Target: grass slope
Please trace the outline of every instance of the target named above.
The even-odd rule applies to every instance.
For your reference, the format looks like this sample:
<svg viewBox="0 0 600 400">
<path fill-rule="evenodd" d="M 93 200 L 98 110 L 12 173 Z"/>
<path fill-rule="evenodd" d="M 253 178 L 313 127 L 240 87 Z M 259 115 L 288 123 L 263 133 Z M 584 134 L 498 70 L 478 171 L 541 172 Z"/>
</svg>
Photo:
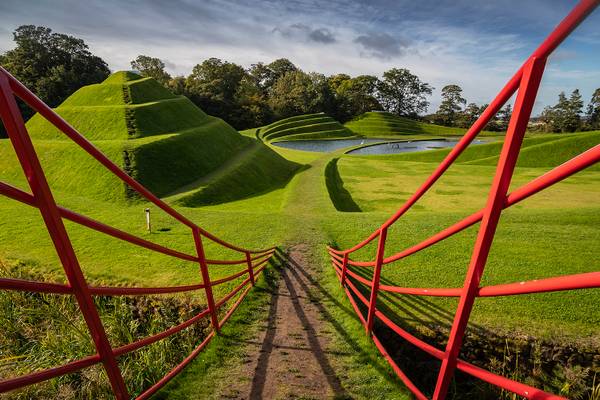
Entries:
<svg viewBox="0 0 600 400">
<path fill-rule="evenodd" d="M 329 138 L 347 137 L 353 135 L 350 131 L 334 119 L 322 113 L 308 114 L 296 116 L 280 120 L 261 128 L 257 131 L 257 135 L 262 139 L 267 141 L 280 140 L 291 140 L 306 139 Z"/>
<path fill-rule="evenodd" d="M 376 137 L 418 134 L 441 135 L 461 135 L 465 133 L 467 129 L 451 127 L 448 127 L 416 121 L 408 118 L 400 117 L 394 114 L 386 112 L 366 112 L 343 125 L 356 134 L 363 136 L 372 136 Z"/>
<path fill-rule="evenodd" d="M 81 88 L 55 110 L 100 149 L 106 149 L 110 158 L 157 195 L 164 196 L 176 190 L 216 171 L 242 151 L 252 145 L 253 140 L 241 135 L 221 119 L 209 116 L 183 96 L 176 96 L 152 79 L 142 77 L 130 72 L 117 72 L 101 83 Z M 107 176 L 102 168 L 65 139 L 64 135 L 39 115 L 35 115 L 27 124 L 30 134 L 40 149 L 40 157 L 48 169 L 49 179 L 55 188 L 71 190 L 77 193 L 102 199 L 119 201 L 135 197 L 135 193 L 125 189 L 123 184 Z M 262 168 L 259 173 L 247 174 L 243 189 L 236 183 L 233 190 L 215 180 L 215 188 L 204 187 L 203 194 L 196 196 L 204 202 L 217 202 L 235 198 L 234 192 L 241 196 L 248 196 L 281 184 L 283 174 L 288 178 L 297 167 L 280 159 L 273 153 L 262 158 Z M 90 184 L 86 182 L 88 176 L 94 176 L 96 181 Z M 271 149 L 265 148 L 263 152 L 268 153 Z"/>
</svg>

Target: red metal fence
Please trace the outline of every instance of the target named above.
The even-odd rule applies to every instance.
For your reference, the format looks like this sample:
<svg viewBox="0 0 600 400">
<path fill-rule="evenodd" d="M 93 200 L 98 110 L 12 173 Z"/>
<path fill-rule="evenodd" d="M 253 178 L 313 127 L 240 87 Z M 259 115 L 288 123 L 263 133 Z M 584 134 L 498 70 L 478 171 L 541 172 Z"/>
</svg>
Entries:
<svg viewBox="0 0 600 400">
<path fill-rule="evenodd" d="M 399 210 L 367 238 L 353 247 L 345 250 L 328 248 L 334 268 L 356 312 L 378 348 L 400 378 L 418 399 L 428 399 L 421 390 L 415 386 L 387 353 L 384 347 L 372 330 L 375 317 L 404 339 L 442 362 L 433 396 L 435 400 L 444 399 L 456 369 L 528 399 L 559 399 L 560 397 L 487 371 L 458 358 L 466 328 L 474 302 L 477 297 L 514 295 L 600 287 L 600 272 L 595 272 L 493 286 L 480 287 L 480 283 L 501 213 L 505 209 L 594 164 L 600 160 L 600 144 L 590 149 L 508 194 L 510 183 L 547 59 L 556 48 L 599 4 L 600 0 L 582 0 L 530 56 L 478 119 L 419 189 Z M 388 228 L 392 225 L 423 196 L 443 174 L 516 91 L 517 97 L 485 208 L 416 245 L 388 257 L 384 255 Z M 402 259 L 439 242 L 479 222 L 480 226 L 463 287 L 459 288 L 407 288 L 379 284 L 382 265 Z M 378 291 L 424 296 L 459 297 L 459 302 L 445 351 L 443 351 L 422 341 L 399 326 L 376 308 Z M 376 258 L 372 261 L 358 261 L 350 259 L 350 255 L 378 238 Z M 372 279 L 368 280 L 353 271 L 352 267 L 373 267 Z M 366 298 L 353 282 L 354 279 L 370 289 L 370 298 Z M 365 319 L 357 305 L 355 297 L 369 309 Z"/>
<path fill-rule="evenodd" d="M 67 364 L 22 376 L 0 381 L 0 393 L 12 390 L 77 371 L 102 362 L 107 373 L 113 391 L 117 399 L 126 399 L 130 397 L 116 359 L 121 356 L 139 349 L 179 332 L 205 317 L 210 317 L 213 330 L 185 359 L 166 375 L 140 395 L 139 400 L 148 398 L 182 370 L 210 341 L 231 315 L 254 284 L 255 279 L 265 267 L 274 253 L 276 248 L 254 251 L 235 246 L 222 240 L 202 229 L 158 198 L 119 168 L 91 143 L 5 70 L 0 66 L 0 115 L 31 189 L 31 194 L 6 183 L 0 180 L 0 194 L 39 209 L 68 279 L 68 285 L 30 281 L 19 279 L 0 278 L 0 289 L 74 295 L 82 313 L 94 343 L 97 353 Z M 21 99 L 60 130 L 106 168 L 141 195 L 191 230 L 190 240 L 195 244 L 196 254 L 187 254 L 141 238 L 57 205 L 49 186 L 14 96 Z M 179 259 L 199 264 L 202 281 L 196 285 L 164 287 L 99 287 L 89 286 L 83 274 L 64 223 L 64 219 L 143 248 Z M 190 319 L 163 332 L 116 348 L 111 346 L 92 296 L 137 295 L 161 294 L 192 291 L 205 290 L 208 308 Z M 239 260 L 217 260 L 207 259 L 204 252 L 203 239 L 207 239 L 241 254 Z M 218 280 L 211 281 L 209 275 L 209 265 L 243 265 L 242 271 Z M 214 298 L 212 288 L 248 274 L 248 278 L 217 302 Z M 219 321 L 219 310 L 241 290 L 241 295 Z"/>
</svg>

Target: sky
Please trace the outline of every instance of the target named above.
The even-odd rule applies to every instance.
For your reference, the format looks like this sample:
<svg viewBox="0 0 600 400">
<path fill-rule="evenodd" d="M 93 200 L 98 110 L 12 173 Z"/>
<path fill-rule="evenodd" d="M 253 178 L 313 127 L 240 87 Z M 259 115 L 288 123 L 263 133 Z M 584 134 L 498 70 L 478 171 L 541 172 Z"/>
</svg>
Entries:
<svg viewBox="0 0 600 400">
<path fill-rule="evenodd" d="M 380 76 L 389 68 L 407 68 L 434 87 L 429 112 L 434 112 L 439 104 L 441 88 L 448 84 L 459 84 L 468 102 L 488 103 L 528 56 L 577 2 L 572 0 L 419 0 L 335 0 L 325 1 L 303 0 L 170 0 L 124 0 L 1 0 L 0 5 L 0 52 L 13 48 L 12 32 L 16 27 L 26 24 L 40 25 L 84 39 L 93 53 L 103 58 L 113 71 L 131 68 L 129 62 L 141 53 L 162 59 L 171 75 L 188 75 L 195 65 L 210 57 L 216 57 L 248 67 L 259 60 L 267 63 L 278 58 L 286 57 L 303 70 L 327 74 L 344 73 L 351 75 L 369 74 Z M 600 8 L 592 14 L 550 58 L 533 114 L 539 113 L 544 106 L 554 104 L 560 91 L 570 92 L 578 87 L 587 104 L 594 90 L 600 86 Z"/>
</svg>

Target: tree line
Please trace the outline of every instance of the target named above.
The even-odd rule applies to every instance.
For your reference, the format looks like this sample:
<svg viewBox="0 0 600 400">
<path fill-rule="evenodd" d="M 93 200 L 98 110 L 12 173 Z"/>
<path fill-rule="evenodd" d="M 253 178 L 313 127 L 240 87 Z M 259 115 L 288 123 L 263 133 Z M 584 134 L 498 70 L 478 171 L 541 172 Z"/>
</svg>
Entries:
<svg viewBox="0 0 600 400">
<path fill-rule="evenodd" d="M 557 104 L 550 106 L 546 106 L 539 117 L 532 119 L 529 129 L 546 132 L 571 132 L 587 130 L 600 129 L 600 87 L 594 91 L 585 111 L 584 102 L 578 88 L 574 90 L 568 98 L 563 91 L 559 94 Z M 480 105 L 469 103 L 462 96 L 462 89 L 457 85 L 447 85 L 441 91 L 442 101 L 436 113 L 425 117 L 432 122 L 443 125 L 467 128 L 472 125 L 486 108 L 488 104 Z M 512 114 L 512 105 L 507 103 L 487 125 L 484 129 L 492 131 L 506 131 Z"/>
<path fill-rule="evenodd" d="M 447 85 L 441 89 L 442 101 L 436 113 L 420 117 L 428 109 L 433 87 L 405 68 L 393 68 L 383 73 L 381 78 L 371 75 L 350 76 L 346 74 L 325 75 L 320 73 L 303 71 L 285 57 L 268 63 L 259 62 L 247 68 L 216 58 L 210 58 L 196 65 L 188 76 L 172 76 L 166 71 L 164 62 L 158 58 L 140 55 L 131 62 L 131 67 L 145 76 L 152 77 L 177 94 L 184 95 L 210 115 L 220 117 L 239 130 L 264 125 L 279 119 L 301 114 L 323 112 L 343 122 L 368 111 L 386 111 L 405 117 L 421 119 L 448 126 L 469 127 L 481 114 L 487 105 L 468 104 L 459 85 Z M 78 88 L 104 80 L 110 73 L 107 63 L 99 57 L 92 54 L 83 40 L 67 35 L 53 32 L 49 28 L 23 24 L 12 33 L 17 47 L 0 55 L 0 63 L 52 107 L 56 107 Z M 544 130 L 563 132 L 600 128 L 600 89 L 597 89 L 584 115 L 582 97 L 576 89 L 568 99 L 562 92 L 557 105 L 546 108 L 540 118 Z M 487 125 L 487 130 L 505 131 L 512 112 L 509 104 Z M 21 104 L 25 119 L 33 113 Z"/>
</svg>

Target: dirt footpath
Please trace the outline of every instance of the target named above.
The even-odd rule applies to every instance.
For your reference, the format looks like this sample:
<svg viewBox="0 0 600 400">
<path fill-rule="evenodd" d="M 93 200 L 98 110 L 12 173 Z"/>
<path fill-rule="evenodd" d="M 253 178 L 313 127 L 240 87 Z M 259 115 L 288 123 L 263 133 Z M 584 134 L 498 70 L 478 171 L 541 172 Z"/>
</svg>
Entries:
<svg viewBox="0 0 600 400">
<path fill-rule="evenodd" d="M 344 397 L 344 392 L 329 360 L 327 350 L 330 339 L 326 326 L 322 319 L 320 301 L 312 296 L 317 290 L 311 278 L 316 276 L 311 265 L 307 263 L 304 256 L 306 250 L 304 245 L 298 245 L 289 250 L 277 289 L 272 295 L 267 324 L 254 341 L 248 342 L 246 363 L 242 369 L 242 377 L 232 377 L 232 381 L 219 397 L 231 399 L 324 399 L 336 397 Z"/>
</svg>

